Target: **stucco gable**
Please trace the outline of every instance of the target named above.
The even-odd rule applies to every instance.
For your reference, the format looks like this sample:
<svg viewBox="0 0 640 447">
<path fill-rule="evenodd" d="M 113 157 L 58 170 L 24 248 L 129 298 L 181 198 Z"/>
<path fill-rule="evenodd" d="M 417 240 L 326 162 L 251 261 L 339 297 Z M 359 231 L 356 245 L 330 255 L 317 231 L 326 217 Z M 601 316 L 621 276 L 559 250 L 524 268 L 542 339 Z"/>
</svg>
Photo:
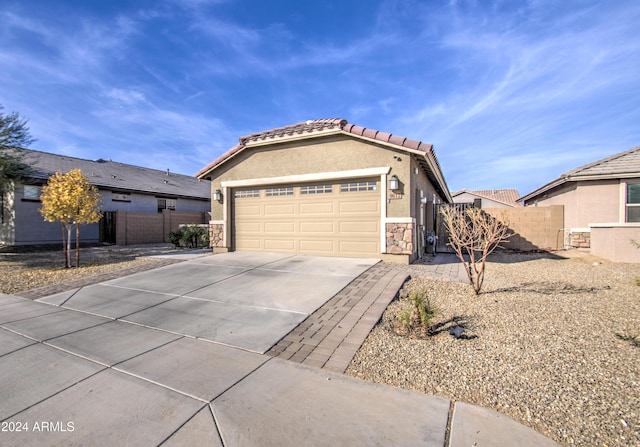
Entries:
<svg viewBox="0 0 640 447">
<path fill-rule="evenodd" d="M 338 118 L 331 118 L 327 119 L 311 120 L 291 125 L 255 133 L 240 138 L 239 143 L 195 174 L 199 178 L 205 178 L 212 175 L 214 171 L 243 151 L 260 146 L 337 134 L 348 135 L 363 140 L 387 146 L 414 155 L 416 159 L 438 192 L 450 202 L 452 199 L 432 145 L 392 134 L 351 124 L 347 120 Z"/>
</svg>

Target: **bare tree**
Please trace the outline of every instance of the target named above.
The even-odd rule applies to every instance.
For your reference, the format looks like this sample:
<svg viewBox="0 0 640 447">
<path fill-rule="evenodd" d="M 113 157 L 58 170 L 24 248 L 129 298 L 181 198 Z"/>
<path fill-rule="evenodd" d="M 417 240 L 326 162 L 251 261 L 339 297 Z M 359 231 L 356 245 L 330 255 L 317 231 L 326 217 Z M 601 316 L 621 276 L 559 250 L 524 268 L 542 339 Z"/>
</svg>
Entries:
<svg viewBox="0 0 640 447">
<path fill-rule="evenodd" d="M 23 149 L 29 146 L 34 140 L 31 138 L 27 124 L 27 120 L 21 118 L 17 112 L 13 112 L 9 114 L 3 114 L 4 107 L 0 104 L 0 195 L 5 191 L 12 181 L 18 180 L 24 176 L 28 168 L 28 166 L 22 162 Z"/>
<path fill-rule="evenodd" d="M 462 208 L 455 205 L 441 208 L 444 223 L 449 234 L 449 244 L 454 250 L 458 258 L 463 262 L 467 275 L 476 295 L 480 293 L 483 284 L 487 257 L 503 242 L 507 241 L 511 233 L 508 221 L 504 215 L 499 219 L 494 217 L 478 208 Z"/>
</svg>

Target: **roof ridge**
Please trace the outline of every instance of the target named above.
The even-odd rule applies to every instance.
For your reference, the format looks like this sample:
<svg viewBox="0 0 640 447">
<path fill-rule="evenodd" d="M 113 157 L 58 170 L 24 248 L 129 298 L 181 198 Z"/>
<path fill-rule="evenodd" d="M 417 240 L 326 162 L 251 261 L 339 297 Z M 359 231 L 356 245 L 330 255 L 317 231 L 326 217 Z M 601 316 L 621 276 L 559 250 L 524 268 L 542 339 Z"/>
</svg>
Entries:
<svg viewBox="0 0 640 447">
<path fill-rule="evenodd" d="M 587 169 L 612 161 L 640 150 L 640 145 L 635 147 L 619 153 L 614 154 L 608 157 L 595 161 L 573 169 L 561 175 L 561 177 L 569 177 L 577 174 Z"/>
<path fill-rule="evenodd" d="M 63 154 L 58 154 L 50 152 L 46 152 L 41 150 L 29 149 L 20 149 L 28 154 L 29 153 L 37 153 L 55 157 L 65 158 L 73 160 L 78 160 L 84 162 L 103 164 L 108 163 L 121 166 L 128 167 L 161 173 L 166 174 L 166 170 L 158 169 L 116 161 L 110 159 L 106 160 L 101 158 L 95 160 L 74 156 Z M 194 176 L 170 171 L 171 176 L 181 176 L 191 178 L 195 178 Z"/>
<path fill-rule="evenodd" d="M 339 127 L 342 129 L 347 122 L 347 120 L 339 118 L 327 118 L 323 119 L 309 120 L 306 121 L 267 130 L 256 132 L 239 138 L 239 143 L 243 145 L 250 141 L 264 140 L 268 138 L 282 137 L 288 134 L 289 135 L 306 133 Z"/>
</svg>

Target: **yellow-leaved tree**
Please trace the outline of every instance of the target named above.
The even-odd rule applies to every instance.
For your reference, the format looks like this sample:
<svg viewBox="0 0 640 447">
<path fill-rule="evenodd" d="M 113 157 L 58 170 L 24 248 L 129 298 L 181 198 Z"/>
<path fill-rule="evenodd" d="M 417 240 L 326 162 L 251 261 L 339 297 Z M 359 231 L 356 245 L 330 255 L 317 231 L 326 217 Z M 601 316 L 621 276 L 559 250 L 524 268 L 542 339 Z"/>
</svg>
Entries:
<svg viewBox="0 0 640 447">
<path fill-rule="evenodd" d="M 40 212 L 46 221 L 52 222 L 60 221 L 63 229 L 63 242 L 65 261 L 65 268 L 71 267 L 71 231 L 74 224 L 76 229 L 76 267 L 79 267 L 79 246 L 80 224 L 93 223 L 98 222 L 102 215 L 99 207 L 100 203 L 100 196 L 97 188 L 89 183 L 87 178 L 80 169 L 74 169 L 65 174 L 57 173 L 50 177 L 47 184 L 43 188 L 41 196 L 42 205 Z"/>
</svg>

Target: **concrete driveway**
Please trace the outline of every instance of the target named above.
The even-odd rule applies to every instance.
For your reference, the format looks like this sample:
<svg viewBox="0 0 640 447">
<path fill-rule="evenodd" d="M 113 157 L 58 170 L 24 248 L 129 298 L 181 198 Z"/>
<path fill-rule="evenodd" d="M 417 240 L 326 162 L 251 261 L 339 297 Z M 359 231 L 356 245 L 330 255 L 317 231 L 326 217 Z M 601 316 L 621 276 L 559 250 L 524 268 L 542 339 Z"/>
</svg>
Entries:
<svg viewBox="0 0 640 447">
<path fill-rule="evenodd" d="M 362 445 L 443 446 L 494 445 L 555 446 L 550 440 L 500 414 L 470 405 L 456 403 L 450 423 L 450 439 L 446 441 L 451 402 L 445 399 L 369 383 L 346 376 L 301 365 L 260 354 L 377 260 L 232 253 L 205 257 L 44 298 L 38 301 L 0 294 L 0 446 L 116 445 L 149 446 L 234 446 Z"/>
<path fill-rule="evenodd" d="M 310 314 L 347 285 L 356 277 L 376 263 L 378 259 L 335 258 L 266 253 L 234 252 L 215 256 L 201 256 L 189 261 L 46 297 L 39 300 L 65 309 L 76 310 L 103 317 L 215 342 L 263 354 Z"/>
</svg>

